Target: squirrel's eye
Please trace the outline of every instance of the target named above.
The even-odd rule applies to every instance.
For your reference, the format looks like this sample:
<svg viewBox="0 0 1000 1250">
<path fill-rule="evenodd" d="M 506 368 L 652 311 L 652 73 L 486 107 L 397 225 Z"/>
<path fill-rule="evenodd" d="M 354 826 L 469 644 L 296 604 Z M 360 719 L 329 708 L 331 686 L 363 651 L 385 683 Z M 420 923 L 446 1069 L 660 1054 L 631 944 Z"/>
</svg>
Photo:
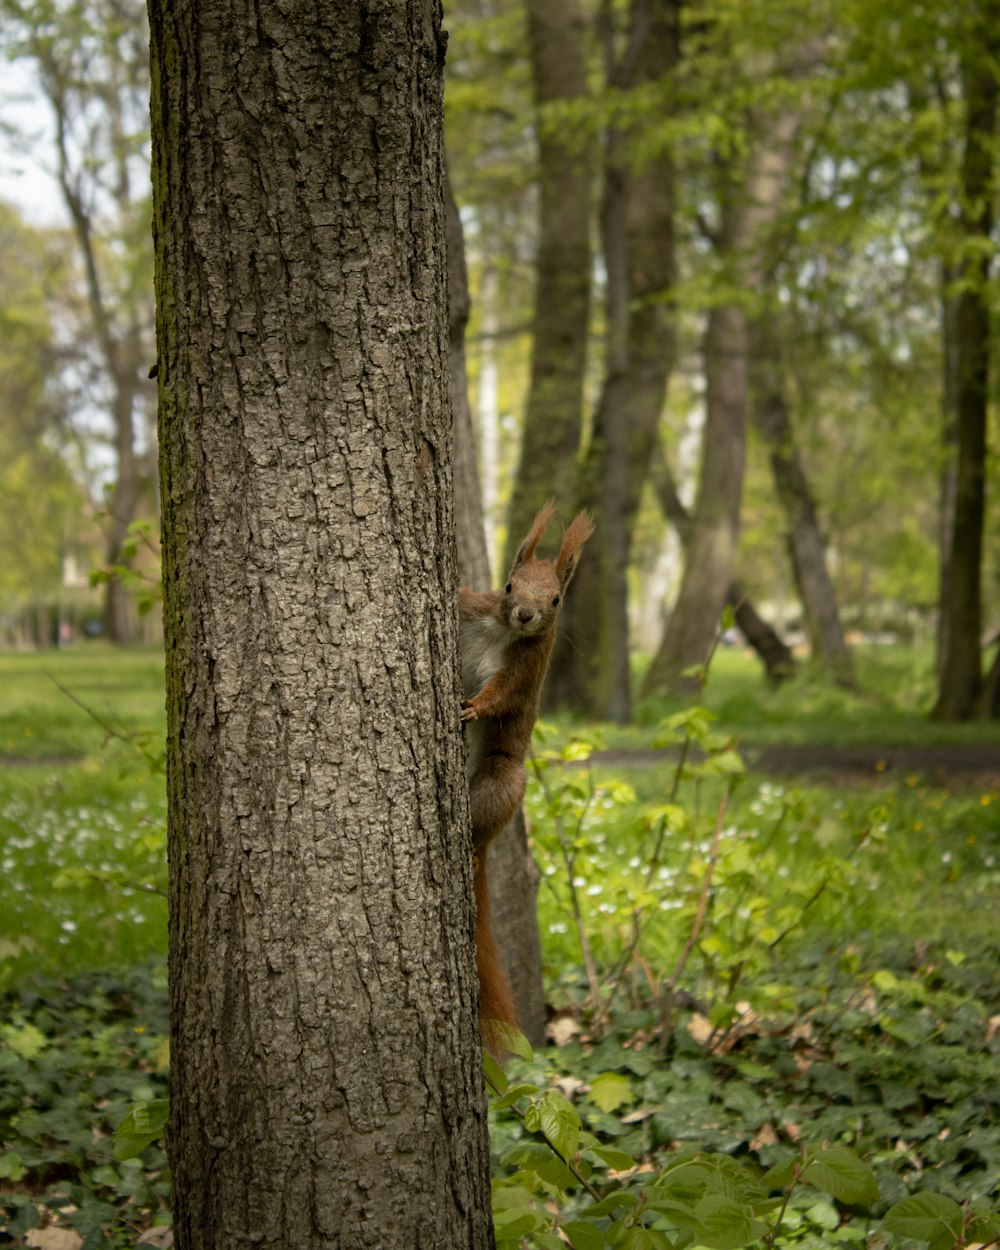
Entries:
<svg viewBox="0 0 1000 1250">
<path fill-rule="evenodd" d="M 505 588 L 505 593 L 509 595 L 512 591 L 512 583 L 508 582 Z"/>
<path fill-rule="evenodd" d="M 552 601 L 552 606 L 554 607 L 559 606 L 560 598 L 557 594 Z"/>
</svg>

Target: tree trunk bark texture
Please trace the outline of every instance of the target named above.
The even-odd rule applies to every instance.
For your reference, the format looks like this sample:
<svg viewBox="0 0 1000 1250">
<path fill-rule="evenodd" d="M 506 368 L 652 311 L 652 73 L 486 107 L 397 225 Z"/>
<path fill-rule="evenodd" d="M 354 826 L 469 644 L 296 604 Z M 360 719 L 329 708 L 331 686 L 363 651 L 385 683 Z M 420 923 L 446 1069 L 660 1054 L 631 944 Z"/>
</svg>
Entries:
<svg viewBox="0 0 1000 1250">
<path fill-rule="evenodd" d="M 168 722 L 172 1115 L 169 1137 L 178 1250 L 218 1247 L 491 1247 L 487 1134 L 475 1005 L 470 846 L 462 758 L 447 349 L 441 88 L 444 46 L 438 5 L 308 4 L 247 8 L 236 0 L 204 0 L 198 5 L 151 2 L 153 151 Z"/>
<path fill-rule="evenodd" d="M 547 119 L 545 106 L 585 96 L 584 19 L 576 0 L 527 0 L 527 14 L 539 150 L 540 212 L 538 249 L 536 258 L 531 368 L 520 460 L 509 507 L 504 573 L 538 509 L 551 496 L 568 507 L 573 499 L 583 413 L 583 392 L 589 328 L 591 271 L 591 172 L 584 145 L 566 140 L 573 128 L 555 129 Z"/>
<path fill-rule="evenodd" d="M 627 133 L 614 133 L 608 140 L 603 213 L 603 240 L 608 279 L 608 344 L 604 384 L 587 453 L 580 471 L 577 503 L 589 509 L 597 525 L 586 561 L 581 562 L 572 595 L 567 598 L 549 680 L 549 704 L 616 721 L 627 721 L 631 714 L 627 603 L 627 578 L 632 533 L 676 353 L 676 326 L 671 294 L 676 278 L 675 229 L 675 170 L 669 153 L 661 152 L 637 168 Z M 679 8 L 675 0 L 635 0 L 632 7 L 629 44 L 622 61 L 611 69 L 610 80 L 620 90 L 666 80 L 680 56 Z"/>
<path fill-rule="evenodd" d="M 947 599 L 943 600 L 941 638 L 944 644 L 939 667 L 939 692 L 933 715 L 939 720 L 963 720 L 973 716 L 982 687 L 981 632 L 982 625 L 981 572 L 985 510 L 986 442 L 990 354 L 989 243 L 993 226 L 993 147 L 1000 95 L 995 66 L 999 45 L 1000 5 L 993 0 L 978 7 L 963 58 L 963 83 L 966 113 L 961 215 L 965 249 L 959 264 L 962 283 L 955 305 L 955 398 L 957 457 L 949 559 L 944 563 L 949 582 Z"/>
<path fill-rule="evenodd" d="M 490 847 L 488 862 L 491 919 L 504 967 L 514 993 L 521 1031 L 535 1047 L 544 1043 L 545 1009 L 537 903 L 539 874 L 530 851 L 522 809 Z M 447 242 L 449 285 L 450 386 L 455 428 L 454 462 L 456 531 L 459 575 L 462 585 L 486 590 L 491 584 L 466 371 L 464 337 L 470 309 L 463 231 L 458 210 L 449 188 L 447 203 Z"/>
</svg>

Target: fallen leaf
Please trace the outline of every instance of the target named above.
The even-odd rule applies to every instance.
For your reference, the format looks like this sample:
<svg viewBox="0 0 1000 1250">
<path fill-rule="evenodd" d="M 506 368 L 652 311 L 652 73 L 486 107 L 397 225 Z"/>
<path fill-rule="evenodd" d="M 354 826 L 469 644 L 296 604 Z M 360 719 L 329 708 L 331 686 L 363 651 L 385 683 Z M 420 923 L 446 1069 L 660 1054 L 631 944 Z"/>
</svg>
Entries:
<svg viewBox="0 0 1000 1250">
<path fill-rule="evenodd" d="M 571 1016 L 566 1015 L 554 1017 L 545 1026 L 545 1036 L 557 1046 L 566 1045 L 580 1034 L 581 1028 L 579 1021 Z"/>
<path fill-rule="evenodd" d="M 707 1017 L 696 1011 L 687 1022 L 687 1029 L 691 1037 L 701 1045 L 705 1045 L 713 1034 L 714 1029 Z"/>
<path fill-rule="evenodd" d="M 157 1226 L 146 1230 L 136 1239 L 135 1245 L 146 1245 L 158 1247 L 162 1250 L 168 1250 L 174 1245 L 174 1238 L 172 1228 L 161 1226 Z"/>
<path fill-rule="evenodd" d="M 28 1231 L 25 1238 L 25 1245 L 39 1250 L 78 1250 L 82 1243 L 82 1238 L 72 1230 L 53 1226 L 49 1226 L 41 1229 L 33 1229 Z"/>
<path fill-rule="evenodd" d="M 778 1138 L 772 1123 L 767 1122 L 761 1126 L 756 1136 L 752 1138 L 749 1144 L 751 1150 L 756 1151 L 763 1147 L 777 1144 Z"/>
</svg>

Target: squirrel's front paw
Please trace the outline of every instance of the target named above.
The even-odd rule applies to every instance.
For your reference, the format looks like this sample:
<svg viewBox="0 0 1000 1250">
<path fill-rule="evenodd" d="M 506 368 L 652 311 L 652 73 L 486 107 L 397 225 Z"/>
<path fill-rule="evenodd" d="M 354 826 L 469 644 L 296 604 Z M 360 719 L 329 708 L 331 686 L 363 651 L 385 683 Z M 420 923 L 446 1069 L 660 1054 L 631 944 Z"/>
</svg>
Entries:
<svg viewBox="0 0 1000 1250">
<path fill-rule="evenodd" d="M 463 723 L 473 721 L 477 719 L 477 713 L 473 703 L 469 700 L 463 700 L 460 712 L 460 718 Z"/>
</svg>

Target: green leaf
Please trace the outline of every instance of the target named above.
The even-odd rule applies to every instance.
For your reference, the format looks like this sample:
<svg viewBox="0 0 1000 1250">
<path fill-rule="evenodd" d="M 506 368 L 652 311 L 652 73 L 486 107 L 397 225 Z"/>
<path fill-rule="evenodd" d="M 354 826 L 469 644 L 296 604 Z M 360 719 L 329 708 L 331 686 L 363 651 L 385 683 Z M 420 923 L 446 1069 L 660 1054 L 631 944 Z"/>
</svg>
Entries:
<svg viewBox="0 0 1000 1250">
<path fill-rule="evenodd" d="M 610 1168 L 618 1172 L 626 1171 L 635 1166 L 636 1161 L 632 1155 L 624 1151 L 604 1146 L 589 1147 L 589 1153 L 594 1155 Z"/>
<path fill-rule="evenodd" d="M 511 1054 L 516 1055 L 529 1063 L 533 1058 L 533 1050 L 531 1044 L 523 1034 L 515 1028 L 498 1022 L 492 1022 L 491 1028 L 500 1046 Z"/>
<path fill-rule="evenodd" d="M 709 1194 L 699 1201 L 694 1209 L 694 1213 L 701 1222 L 702 1229 L 697 1236 L 698 1243 L 712 1250 L 738 1250 L 763 1236 L 767 1228 L 763 1221 L 753 1219 L 745 1206 L 718 1194 Z"/>
<path fill-rule="evenodd" d="M 27 1170 L 20 1156 L 14 1152 L 6 1152 L 0 1156 L 0 1179 L 5 1179 L 17 1182 L 22 1178 Z"/>
<path fill-rule="evenodd" d="M 508 1089 L 508 1081 L 501 1065 L 485 1050 L 482 1055 L 484 1072 L 487 1080 L 501 1096 Z"/>
<path fill-rule="evenodd" d="M 573 1220 L 561 1225 L 561 1230 L 570 1243 L 574 1250 L 602 1250 L 607 1245 L 603 1231 L 597 1224 L 579 1220 Z"/>
<path fill-rule="evenodd" d="M 139 1156 L 149 1145 L 162 1138 L 169 1115 L 169 1099 L 155 1099 L 150 1101 L 133 1105 L 115 1132 L 113 1152 L 115 1159 L 120 1162 Z"/>
<path fill-rule="evenodd" d="M 29 1024 L 5 1026 L 0 1032 L 7 1047 L 20 1057 L 29 1061 L 37 1057 L 48 1044 L 46 1036 L 34 1024 Z"/>
<path fill-rule="evenodd" d="M 565 1158 L 570 1159 L 577 1153 L 581 1123 L 577 1109 L 557 1090 L 548 1090 L 537 1104 L 540 1115 L 541 1128 L 547 1139 Z"/>
<path fill-rule="evenodd" d="M 818 1201 L 805 1211 L 805 1217 L 812 1223 L 826 1230 L 831 1231 L 837 1229 L 841 1223 L 838 1211 L 831 1203 L 824 1201 Z"/>
<path fill-rule="evenodd" d="M 963 1229 L 963 1210 L 951 1199 L 933 1192 L 924 1192 L 909 1196 L 891 1207 L 882 1221 L 887 1230 L 901 1237 L 929 1243 L 930 1250 L 950 1250 L 961 1237 Z"/>
<path fill-rule="evenodd" d="M 519 1084 L 510 1087 L 503 1096 L 494 1100 L 492 1105 L 495 1110 L 500 1110 L 512 1105 L 521 1098 L 527 1096 L 533 1096 L 538 1093 L 538 1087 L 531 1084 Z"/>
<path fill-rule="evenodd" d="M 621 1106 L 634 1101 L 634 1094 L 631 1082 L 619 1073 L 606 1072 L 600 1074 L 590 1082 L 589 1096 L 604 1112 L 609 1113 Z"/>
<path fill-rule="evenodd" d="M 851 1149 L 835 1146 L 820 1151 L 810 1157 L 801 1173 L 802 1181 L 819 1189 L 846 1204 L 868 1207 L 879 1201 L 879 1188 L 873 1172 Z"/>
<path fill-rule="evenodd" d="M 766 1190 L 785 1189 L 794 1181 L 796 1173 L 796 1165 L 801 1165 L 801 1160 L 797 1155 L 792 1157 L 771 1167 L 761 1178 L 761 1183 Z"/>
</svg>

